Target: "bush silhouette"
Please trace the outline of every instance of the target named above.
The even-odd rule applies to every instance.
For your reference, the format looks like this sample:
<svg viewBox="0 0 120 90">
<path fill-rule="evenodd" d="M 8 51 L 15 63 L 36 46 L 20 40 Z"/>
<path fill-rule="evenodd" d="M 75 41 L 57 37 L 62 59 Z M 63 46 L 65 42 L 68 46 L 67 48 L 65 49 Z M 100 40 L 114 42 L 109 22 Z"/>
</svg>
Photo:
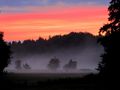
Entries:
<svg viewBox="0 0 120 90">
<path fill-rule="evenodd" d="M 26 70 L 30 70 L 31 68 L 29 64 L 25 63 L 24 65 L 23 63 L 23 68 Z"/>
<path fill-rule="evenodd" d="M 60 66 L 60 60 L 59 59 L 55 57 L 56 58 L 53 58 L 49 61 L 48 66 L 49 69 L 53 70 L 57 70 Z"/>
<path fill-rule="evenodd" d="M 0 73 L 3 73 L 5 67 L 7 67 L 10 61 L 10 55 L 11 53 L 10 48 L 7 44 L 3 39 L 3 32 L 0 32 Z"/>
<path fill-rule="evenodd" d="M 63 68 L 66 70 L 75 70 L 77 67 L 77 61 L 73 61 L 72 59 L 66 64 L 65 64 Z"/>
<path fill-rule="evenodd" d="M 16 62 L 15 60 L 15 67 L 17 70 L 21 70 L 22 68 L 22 64 L 21 66 L 22 62 L 21 60 L 17 60 Z"/>
</svg>

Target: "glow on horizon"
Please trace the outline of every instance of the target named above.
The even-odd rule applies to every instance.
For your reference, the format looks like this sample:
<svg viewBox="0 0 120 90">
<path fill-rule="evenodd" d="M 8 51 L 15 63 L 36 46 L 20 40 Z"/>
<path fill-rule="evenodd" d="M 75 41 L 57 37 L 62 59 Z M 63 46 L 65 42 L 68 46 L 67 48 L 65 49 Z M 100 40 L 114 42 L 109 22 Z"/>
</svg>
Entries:
<svg viewBox="0 0 120 90">
<path fill-rule="evenodd" d="M 49 36 L 58 35 L 62 34 L 60 35 L 66 34 L 72 32 L 89 32 L 95 35 L 97 35 L 100 27 L 107 21 L 107 7 L 103 6 L 93 6 L 89 7 L 79 6 L 73 6 L 69 8 L 65 7 L 59 8 L 60 9 L 53 7 L 51 9 L 50 7 L 48 11 L 44 12 L 33 12 L 23 13 L 25 12 L 19 13 L 1 13 L 0 16 L 0 31 L 3 31 L 5 34 L 5 40 L 11 41 L 14 40 L 19 40 L 32 39 L 36 39 L 40 36 L 44 38 L 48 38 Z"/>
</svg>

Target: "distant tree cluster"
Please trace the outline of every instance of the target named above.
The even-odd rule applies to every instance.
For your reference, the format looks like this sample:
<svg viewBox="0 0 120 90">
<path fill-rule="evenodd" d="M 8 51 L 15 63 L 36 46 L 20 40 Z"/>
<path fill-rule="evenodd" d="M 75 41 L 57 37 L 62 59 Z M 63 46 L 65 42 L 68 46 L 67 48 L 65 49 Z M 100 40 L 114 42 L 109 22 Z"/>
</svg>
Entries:
<svg viewBox="0 0 120 90">
<path fill-rule="evenodd" d="M 47 66 L 48 68 L 48 69 L 52 70 L 56 70 L 60 68 L 60 60 L 59 59 L 55 57 L 56 58 L 52 58 L 49 62 Z M 63 66 L 63 69 L 67 71 L 68 70 L 73 70 L 77 69 L 77 61 L 73 61 L 72 58 L 68 63 Z"/>
<path fill-rule="evenodd" d="M 84 47 L 89 44 L 89 46 L 96 45 L 96 42 L 98 37 L 93 35 L 89 33 L 85 33 L 79 32 L 81 33 L 72 32 L 71 33 L 61 36 L 63 35 L 58 35 L 51 37 L 47 40 L 40 37 L 38 40 L 25 40 L 21 42 L 22 41 L 14 41 L 8 44 L 11 46 L 11 50 L 16 54 L 23 55 L 25 52 L 25 54 L 28 53 L 32 52 L 32 54 L 37 53 L 43 53 L 55 51 L 61 49 L 75 47 L 79 46 Z"/>
<path fill-rule="evenodd" d="M 15 62 L 15 66 L 16 70 L 24 70 L 22 69 L 26 70 L 30 70 L 31 69 L 30 65 L 26 63 L 24 64 L 23 65 L 21 60 L 16 60 Z"/>
</svg>

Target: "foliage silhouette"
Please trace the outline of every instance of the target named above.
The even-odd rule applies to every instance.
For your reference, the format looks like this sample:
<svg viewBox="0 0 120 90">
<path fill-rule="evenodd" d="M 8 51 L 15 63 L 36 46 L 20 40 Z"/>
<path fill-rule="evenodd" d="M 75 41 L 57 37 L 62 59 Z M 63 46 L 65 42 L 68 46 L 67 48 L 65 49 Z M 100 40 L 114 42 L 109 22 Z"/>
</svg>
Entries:
<svg viewBox="0 0 120 90">
<path fill-rule="evenodd" d="M 104 54 L 102 56 L 102 60 L 99 64 L 98 70 L 100 71 L 100 77 L 101 75 L 104 80 L 106 86 L 106 81 L 108 85 L 109 83 L 109 88 L 111 83 L 111 87 L 114 83 L 115 83 L 118 77 L 118 73 L 120 73 L 119 65 L 120 55 L 119 56 L 120 48 L 120 42 L 119 44 L 120 38 L 120 0 L 111 0 L 110 5 L 108 9 L 109 13 L 109 19 L 108 17 L 109 22 L 110 23 L 106 24 L 102 27 L 101 28 L 99 33 L 102 37 L 103 35 L 103 37 L 99 39 L 99 41 L 101 44 L 102 45 L 103 45 L 105 53 L 104 51 Z M 111 79 L 111 82 L 110 81 Z"/>
<path fill-rule="evenodd" d="M 17 60 L 16 62 L 15 60 L 15 67 L 17 70 L 21 70 L 22 69 L 22 65 L 20 64 L 22 64 L 21 60 Z"/>
<path fill-rule="evenodd" d="M 60 66 L 60 60 L 59 59 L 55 57 L 56 58 L 53 58 L 49 61 L 48 66 L 49 69 L 52 70 L 57 70 Z"/>
<path fill-rule="evenodd" d="M 23 63 L 23 68 L 27 70 L 30 70 L 31 68 L 29 64 L 25 63 L 24 65 Z"/>
<path fill-rule="evenodd" d="M 73 70 L 77 68 L 77 61 L 73 61 L 72 59 L 68 62 L 69 63 L 64 65 L 66 66 L 62 67 L 66 70 Z"/>
<path fill-rule="evenodd" d="M 26 56 L 24 55 L 28 56 L 25 54 L 30 54 L 32 51 L 32 54 L 37 54 L 46 53 L 50 52 L 50 53 L 55 51 L 63 49 L 64 51 L 64 49 L 68 49 L 74 47 L 81 47 L 81 50 L 83 46 L 84 48 L 89 42 L 89 46 L 95 46 L 97 45 L 96 41 L 97 42 L 98 37 L 93 35 L 89 33 L 85 33 L 79 32 L 80 33 L 72 32 L 71 33 L 64 35 L 56 35 L 52 37 L 51 37 L 47 40 L 40 37 L 36 40 L 24 40 L 23 42 L 21 41 L 14 41 L 8 44 L 12 47 L 11 48 L 12 52 L 15 52 L 13 53 L 20 57 L 22 56 Z"/>
<path fill-rule="evenodd" d="M 10 50 L 10 46 L 8 46 L 8 44 L 3 40 L 3 36 L 4 36 L 3 32 L 0 32 L 0 73 L 3 73 L 5 67 L 7 67 L 10 62 L 10 57 L 11 51 Z"/>
</svg>

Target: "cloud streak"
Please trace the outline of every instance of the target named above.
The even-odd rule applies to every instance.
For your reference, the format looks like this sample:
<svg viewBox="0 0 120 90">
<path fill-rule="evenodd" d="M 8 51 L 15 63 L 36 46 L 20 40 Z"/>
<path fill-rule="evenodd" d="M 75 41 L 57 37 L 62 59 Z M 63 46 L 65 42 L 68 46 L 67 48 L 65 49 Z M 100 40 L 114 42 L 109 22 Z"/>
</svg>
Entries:
<svg viewBox="0 0 120 90">
<path fill-rule="evenodd" d="M 96 35 L 98 32 L 99 28 L 103 25 L 107 18 L 107 8 L 106 6 L 110 0 L 0 0 L 0 31 L 1 29 L 4 33 L 5 31 L 5 39 L 8 40 L 22 40 L 31 38 L 32 39 L 36 39 L 40 36 L 47 38 L 48 38 L 50 34 L 52 36 L 58 34 L 65 34 L 73 31 L 78 32 L 82 31 L 83 32 L 89 32 Z"/>
<path fill-rule="evenodd" d="M 40 9 L 37 9 L 35 10 L 36 7 L 42 8 L 42 7 L 44 8 L 47 7 L 45 8 L 49 7 L 47 8 L 54 6 L 59 6 L 63 7 L 64 6 L 69 6 L 67 7 L 77 5 L 86 7 L 87 6 L 93 5 L 100 6 L 104 6 L 108 4 L 109 0 L 0 0 L 0 10 L 4 13 L 11 13 L 15 12 L 13 13 L 20 12 L 27 12 L 34 11 L 34 10 L 38 12 L 40 12 Z M 31 6 L 31 10 L 29 9 Z"/>
<path fill-rule="evenodd" d="M 69 4 L 67 5 L 71 4 L 69 5 L 74 4 L 91 4 L 89 3 L 93 4 L 102 5 L 109 4 L 107 3 L 111 0 L 0 0 L 0 6 L 27 6 L 25 5 L 30 6 L 34 6 L 38 5 L 36 6 L 40 5 L 38 6 L 50 5 L 62 3 L 65 4 Z"/>
<path fill-rule="evenodd" d="M 97 34 L 100 27 L 101 26 L 103 25 L 107 18 L 107 11 L 106 7 L 102 6 L 93 6 L 89 7 L 77 6 L 67 7 L 54 6 L 50 7 L 36 7 L 36 9 L 40 10 L 42 9 L 43 11 L 36 13 L 31 12 L 27 13 L 5 13 L 0 14 L 0 29 L 4 31 L 6 36 L 5 37 L 6 40 L 22 40 L 31 38 L 32 39 L 36 39 L 40 36 L 45 37 L 43 38 L 48 38 L 50 34 L 52 36 L 58 34 L 65 34 L 73 31 L 80 32 L 80 31 L 84 32 L 88 32 L 92 33 L 96 35 Z M 32 7 L 27 8 L 31 10 Z M 34 7 L 33 10 L 35 9 Z"/>
</svg>

